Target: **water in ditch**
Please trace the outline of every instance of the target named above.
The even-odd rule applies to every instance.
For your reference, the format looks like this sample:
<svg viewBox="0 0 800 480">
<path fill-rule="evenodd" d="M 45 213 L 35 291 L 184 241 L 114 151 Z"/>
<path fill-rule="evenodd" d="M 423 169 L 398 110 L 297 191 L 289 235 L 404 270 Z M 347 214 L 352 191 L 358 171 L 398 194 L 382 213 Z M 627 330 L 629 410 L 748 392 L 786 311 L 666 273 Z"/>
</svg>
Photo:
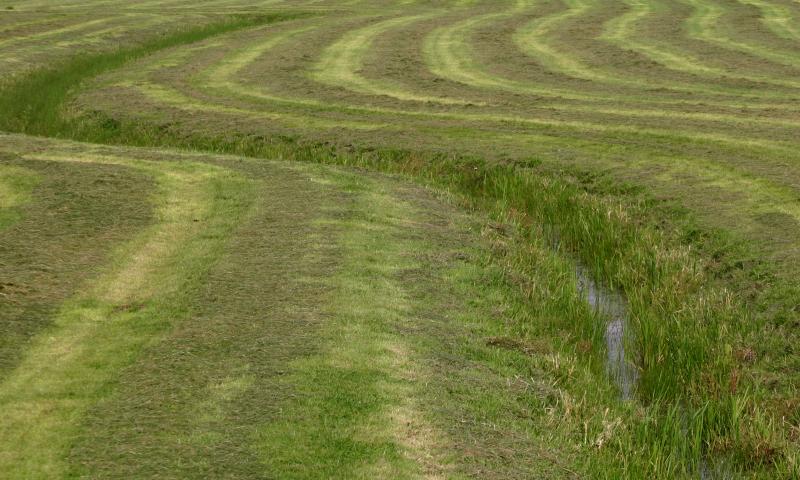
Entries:
<svg viewBox="0 0 800 480">
<path fill-rule="evenodd" d="M 619 389 L 622 400 L 632 400 L 638 378 L 638 371 L 632 362 L 630 355 L 626 356 L 625 341 L 625 332 L 627 327 L 628 309 L 624 296 L 620 292 L 607 288 L 595 281 L 588 268 L 579 264 L 576 269 L 576 273 L 579 291 L 590 306 L 607 321 L 605 328 L 605 338 L 607 350 L 606 368 L 608 373 Z M 698 475 L 701 480 L 709 480 L 731 478 L 722 465 L 713 466 L 708 458 L 704 456 L 700 461 Z"/>
<path fill-rule="evenodd" d="M 632 399 L 638 377 L 638 372 L 631 360 L 626 354 L 625 343 L 625 333 L 627 326 L 628 306 L 621 293 L 605 287 L 595 281 L 591 273 L 585 266 L 580 265 L 575 269 L 580 293 L 594 310 L 607 320 L 605 331 L 605 338 L 607 350 L 606 368 L 609 375 L 620 390 L 621 397 L 625 400 Z"/>
</svg>

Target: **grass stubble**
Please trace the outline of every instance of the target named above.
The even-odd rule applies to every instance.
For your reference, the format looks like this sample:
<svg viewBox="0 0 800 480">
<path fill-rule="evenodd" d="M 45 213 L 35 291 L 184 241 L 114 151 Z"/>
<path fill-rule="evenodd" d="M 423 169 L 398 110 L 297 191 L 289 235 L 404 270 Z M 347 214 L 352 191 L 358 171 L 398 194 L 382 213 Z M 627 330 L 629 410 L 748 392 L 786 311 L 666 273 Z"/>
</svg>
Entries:
<svg viewBox="0 0 800 480">
<path fill-rule="evenodd" d="M 563 438 L 554 433 L 547 445 L 576 445 L 573 461 L 594 478 L 663 478 L 695 475 L 704 461 L 750 476 L 796 475 L 797 463 L 790 436 L 793 421 L 764 408 L 772 399 L 770 390 L 759 386 L 761 372 L 751 367 L 753 344 L 770 334 L 768 319 L 791 318 L 792 287 L 773 277 L 766 263 L 741 272 L 740 258 L 753 256 L 747 245 L 732 241 L 722 232 L 698 231 L 689 215 L 649 201 L 645 195 L 602 182 L 606 179 L 554 172 L 533 162 L 494 163 L 462 156 L 398 150 L 345 150 L 323 145 L 264 138 L 179 135 L 145 123 L 74 122 L 65 120 L 63 107 L 81 81 L 159 49 L 250 25 L 246 20 L 184 33 L 133 49 L 76 60 L 54 70 L 44 70 L 7 89 L 0 106 L 6 131 L 142 146 L 169 146 L 263 158 L 279 158 L 345 165 L 401 174 L 450 191 L 465 207 L 493 214 L 514 235 L 491 240 L 496 251 L 484 261 L 498 269 L 491 281 L 474 279 L 474 265 L 448 272 L 460 287 L 483 285 L 475 299 L 518 294 L 517 302 L 498 303 L 507 309 L 504 322 L 461 321 L 478 332 L 508 329 L 483 345 L 445 345 L 508 374 L 516 366 L 543 363 L 519 378 L 508 375 L 509 385 L 522 389 L 520 419 L 538 409 L 562 420 Z M 348 325 L 348 334 L 364 338 L 375 350 L 354 351 L 340 346 L 327 355 L 299 360 L 289 382 L 313 390 L 293 407 L 318 412 L 339 404 L 345 413 L 355 400 L 336 396 L 355 377 L 357 387 L 382 385 L 375 403 L 401 411 L 414 406 L 393 405 L 407 384 L 383 363 L 401 362 L 411 349 L 384 331 L 386 323 L 355 325 L 348 304 L 333 303 L 333 315 L 350 319 L 332 323 L 330 335 L 342 335 L 340 322 Z M 602 383 L 602 320 L 587 310 L 574 286 L 573 255 L 583 260 L 604 283 L 624 291 L 629 304 L 636 364 L 641 370 L 636 403 L 622 404 L 614 399 L 613 387 L 599 388 Z M 263 448 L 287 459 L 273 468 L 298 467 L 294 451 L 283 451 L 293 433 L 288 425 L 276 423 Z M 473 416 L 486 415 L 505 404 L 483 389 L 481 396 L 460 391 Z M 414 468 L 400 454 L 384 456 L 386 472 L 408 475 Z M 345 356 L 350 371 L 343 378 L 335 371 L 330 384 L 314 380 L 331 373 L 328 361 Z M 476 436 L 463 437 L 464 429 L 438 425 L 456 441 L 487 434 L 479 422 L 466 428 Z M 345 425 L 343 439 L 352 439 L 358 423 L 377 426 L 369 419 L 344 416 L 338 419 Z M 411 307 L 390 288 L 377 293 L 397 300 L 396 309 L 425 309 L 425 305 Z M 359 263 L 367 245 L 352 242 L 349 258 Z M 309 446 L 309 454 L 324 460 L 328 441 Z M 761 291 L 747 290 L 758 277 L 768 286 Z M 549 465 L 566 476 L 572 471 L 555 460 Z M 343 268 L 338 281 L 346 285 L 352 268 Z M 389 433 L 377 428 L 375 442 L 387 441 Z M 431 459 L 430 472 L 448 471 Z M 738 299 L 726 287 L 753 295 Z M 548 239 L 559 238 L 558 252 L 553 252 Z M 557 458 L 545 449 L 537 458 Z M 530 427 L 546 436 L 541 422 Z M 583 399 L 565 394 L 583 390 Z M 247 377 L 220 385 L 240 385 Z M 327 432 L 343 432 L 335 423 Z M 307 425 L 300 432 L 313 431 L 316 425 Z M 593 404 L 608 406 L 600 414 Z M 452 403 L 441 411 L 458 410 Z M 370 315 L 356 317 L 368 324 Z M 353 286 L 338 286 L 346 294 Z M 293 470 L 290 476 L 310 475 Z M 354 297 L 371 298 L 359 291 Z M 390 256 L 391 246 L 381 244 Z M 427 416 L 435 424 L 439 416 Z"/>
</svg>

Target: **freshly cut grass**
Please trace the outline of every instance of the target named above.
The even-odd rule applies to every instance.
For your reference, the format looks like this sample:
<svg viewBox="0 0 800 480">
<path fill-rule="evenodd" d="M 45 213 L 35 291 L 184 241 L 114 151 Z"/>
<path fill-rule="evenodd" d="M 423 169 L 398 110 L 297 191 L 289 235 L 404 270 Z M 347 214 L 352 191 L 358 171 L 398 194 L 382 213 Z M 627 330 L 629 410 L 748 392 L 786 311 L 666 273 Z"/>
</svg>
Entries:
<svg viewBox="0 0 800 480">
<path fill-rule="evenodd" d="M 16 151 L 20 162 L 78 168 L 104 164 L 146 174 L 156 182 L 154 220 L 131 241 L 119 246 L 101 275 L 88 280 L 55 314 L 54 324 L 33 338 L 20 362 L 0 384 L 0 398 L 8 415 L 1 430 L 3 475 L 12 478 L 86 477 L 95 478 L 152 476 L 167 470 L 176 476 L 235 474 L 246 478 L 274 474 L 289 478 L 317 478 L 322 471 L 341 478 L 470 476 L 564 478 L 587 468 L 576 449 L 562 450 L 579 424 L 570 423 L 542 432 L 537 408 L 540 392 L 547 392 L 551 427 L 587 384 L 615 399 L 614 389 L 585 362 L 558 346 L 565 325 L 549 323 L 551 309 L 569 302 L 588 326 L 596 319 L 575 293 L 574 279 L 560 275 L 543 275 L 542 280 L 563 286 L 557 299 L 532 311 L 506 282 L 503 265 L 493 264 L 489 239 L 481 237 L 481 223 L 422 189 L 391 178 L 310 166 L 289 168 L 275 163 L 146 149 L 123 149 L 5 135 L 3 148 Z M 540 352 L 499 352 L 487 338 L 506 334 L 554 342 Z M 554 374 L 565 382 L 530 393 L 507 380 L 532 374 L 542 379 Z M 606 406 L 597 404 L 579 417 L 594 431 L 601 431 Z M 531 457 L 531 461 L 510 464 L 494 455 L 501 448 Z M 564 262 L 545 249 L 539 252 L 553 262 Z M 498 300 L 514 308 L 497 313 Z M 481 387 L 465 390 L 463 380 Z M 169 231 L 170 245 L 161 243 Z M 452 424 L 452 414 L 464 421 Z"/>
<path fill-rule="evenodd" d="M 312 222 L 324 212 L 324 203 L 336 204 L 344 200 L 339 192 L 309 182 L 305 176 L 272 164 L 253 165 L 227 158 L 231 165 L 244 170 L 252 182 L 248 214 L 240 216 L 218 259 L 187 296 L 181 323 L 165 331 L 162 339 L 143 348 L 132 364 L 115 381 L 116 389 L 90 410 L 70 456 L 74 475 L 94 478 L 154 476 L 165 470 L 178 477 L 235 475 L 241 478 L 264 477 L 265 471 L 252 436 L 259 425 L 279 419 L 283 403 L 295 395 L 293 387 L 279 385 L 292 359 L 312 354 L 318 342 L 316 332 L 325 318 L 318 313 L 330 290 L 315 281 L 337 269 L 336 228 L 317 232 Z M 318 247 L 298 240 L 319 234 L 328 240 Z"/>
<path fill-rule="evenodd" d="M 7 477 L 46 478 L 63 477 L 66 472 L 64 458 L 75 435 L 77 423 L 88 407 L 103 397 L 105 386 L 117 370 L 124 367 L 152 336 L 169 325 L 170 313 L 180 304 L 175 297 L 191 279 L 186 273 L 200 274 L 216 256 L 222 242 L 246 204 L 246 182 L 241 178 L 223 175 L 208 166 L 182 163 L 164 171 L 146 163 L 122 158 L 106 158 L 89 155 L 77 158 L 34 154 L 30 158 L 49 161 L 77 161 L 127 165 L 154 174 L 163 194 L 156 201 L 156 223 L 119 251 L 110 271 L 82 289 L 81 293 L 62 307 L 46 333 L 35 338 L 16 367 L 0 384 L 0 401 L 6 414 L 0 436 L 3 445 L 15 445 L 14 450 L 3 453 L 0 468 Z M 141 305 L 135 315 L 127 311 L 131 305 Z"/>
<path fill-rule="evenodd" d="M 3 130 L 42 135 L 56 135 L 66 129 L 69 124 L 62 119 L 59 111 L 51 111 L 50 106 L 62 104 L 72 88 L 82 80 L 120 66 L 134 59 L 171 46 L 195 42 L 205 38 L 253 25 L 263 24 L 297 16 L 295 13 L 236 17 L 220 23 L 188 29 L 178 33 L 154 39 L 127 50 L 73 58 L 62 68 L 56 70 L 48 69 L 40 69 L 26 76 L 24 81 L 11 82 L 0 100 L 0 109 L 6 118 L 1 126 Z"/>
<path fill-rule="evenodd" d="M 428 102 L 444 104 L 465 104 L 470 103 L 463 100 L 421 95 L 417 93 L 405 91 L 399 86 L 395 86 L 390 83 L 363 78 L 358 72 L 364 55 L 369 51 L 372 40 L 386 30 L 399 27 L 430 18 L 440 12 L 434 12 L 429 14 L 406 16 L 385 20 L 352 32 L 326 49 L 313 73 L 313 77 L 320 82 L 367 94 L 387 96 L 406 101 Z"/>
<path fill-rule="evenodd" d="M 357 191 L 356 204 L 351 203 L 340 242 L 343 265 L 327 282 L 332 292 L 325 309 L 329 319 L 320 329 L 321 347 L 317 354 L 294 361 L 291 366 L 292 374 L 283 381 L 298 388 L 299 401 L 289 403 L 282 419 L 262 425 L 256 433 L 262 461 L 275 476 L 283 478 L 422 478 L 423 472 L 414 460 L 429 452 L 414 450 L 415 445 L 403 438 L 393 414 L 402 408 L 412 393 L 413 379 L 407 376 L 406 344 L 394 330 L 404 322 L 414 322 L 408 316 L 411 299 L 404 294 L 406 286 L 396 275 L 407 263 L 400 256 L 412 251 L 403 241 L 390 238 L 393 223 L 401 222 L 410 216 L 398 199 L 375 191 L 376 187 L 365 182 L 345 178 L 345 187 Z M 310 237 L 311 245 L 324 243 L 326 239 Z M 411 419 L 417 423 L 426 421 L 417 413 Z M 434 464 L 434 471 L 443 468 Z"/>
<path fill-rule="evenodd" d="M 538 335 L 552 341 L 555 369 L 537 364 L 542 377 L 567 382 L 563 391 L 551 392 L 539 381 L 507 384 L 529 386 L 546 400 L 532 404 L 564 415 L 567 424 L 544 443 L 597 447 L 571 452 L 595 469 L 544 461 L 564 476 L 576 469 L 600 478 L 693 477 L 705 464 L 746 477 L 797 475 L 797 339 L 800 257 L 798 248 L 797 93 L 792 40 L 775 32 L 777 10 L 762 23 L 748 17 L 749 8 L 730 2 L 651 2 L 453 2 L 448 10 L 422 3 L 402 5 L 326 2 L 316 18 L 296 18 L 285 28 L 236 20 L 227 27 L 210 27 L 97 58 L 82 58 L 9 87 L 0 107 L 3 129 L 139 146 L 172 146 L 265 158 L 279 158 L 348 165 L 404 174 L 453 192 L 469 207 L 488 212 L 518 228 L 513 241 L 499 238 L 494 256 L 507 262 L 502 289 L 523 294 L 525 307 L 544 305 L 535 317 L 517 317 L 538 327 L 490 343 L 535 350 L 527 344 Z M 569 273 L 573 257 L 581 259 L 604 284 L 625 294 L 640 381 L 633 405 L 618 404 L 602 369 L 602 318 L 586 313 Z M 363 385 L 368 399 L 364 410 L 389 408 L 392 420 L 409 414 L 369 382 L 391 372 L 361 362 L 357 377 L 328 375 L 327 361 L 336 354 L 323 348 L 319 356 L 302 359 L 290 383 L 320 394 L 324 401 L 299 401 L 290 408 L 322 411 L 340 399 L 326 394 L 342 386 Z M 425 458 L 408 443 L 388 441 L 376 425 L 376 439 L 342 469 L 354 475 L 376 474 L 371 447 L 384 445 L 386 472 L 412 476 Z M 253 377 L 244 370 L 207 384 L 210 401 L 197 407 L 213 425 L 220 405 L 252 386 Z M 288 438 L 295 434 L 286 424 L 277 445 L 264 444 L 285 459 L 272 467 L 297 475 Z M 331 427 L 352 441 L 363 414 L 359 409 Z M 512 399 L 477 395 L 463 394 L 493 413 Z M 344 452 L 309 440 L 309 450 L 336 463 Z M 553 424 L 535 416 L 532 424 L 510 422 L 511 427 L 543 432 Z M 436 438 L 448 429 L 435 423 L 436 414 L 420 427 Z M 398 352 L 414 352 L 408 344 L 387 342 Z M 330 384 L 308 380 L 321 368 Z M 450 469 L 434 455 L 430 471 Z M 526 51 L 520 45 L 533 39 L 543 46 Z M 559 245 L 552 259 L 546 238 Z M 299 9 L 303 2 L 288 2 L 286 8 Z M 532 438 L 503 431 L 510 439 Z M 450 440 L 469 430 L 455 428 Z M 556 292 L 552 304 L 542 292 Z M 551 458 L 549 447 L 536 458 Z M 552 268 L 531 269 L 539 261 Z M 368 332 L 357 331 L 369 346 Z"/>
<path fill-rule="evenodd" d="M 30 201 L 30 196 L 31 192 L 38 182 L 39 178 L 34 171 L 20 167 L 4 165 L 0 165 L 0 230 L 6 228 L 19 220 L 20 216 L 19 207 Z"/>
<path fill-rule="evenodd" d="M 14 223 L 0 232 L 0 250 L 3 259 L 0 263 L 0 329 L 0 378 L 4 378 L 18 363 L 31 338 L 50 325 L 55 311 L 108 261 L 110 251 L 145 227 L 151 220 L 152 210 L 148 199 L 153 187 L 148 176 L 122 167 L 93 164 L 65 165 L 61 162 L 27 161 L 7 152 L 15 142 L 5 135 L 2 140 L 1 169 L 21 172 L 17 180 L 31 179 L 35 181 L 25 203 L 14 208 Z"/>
</svg>

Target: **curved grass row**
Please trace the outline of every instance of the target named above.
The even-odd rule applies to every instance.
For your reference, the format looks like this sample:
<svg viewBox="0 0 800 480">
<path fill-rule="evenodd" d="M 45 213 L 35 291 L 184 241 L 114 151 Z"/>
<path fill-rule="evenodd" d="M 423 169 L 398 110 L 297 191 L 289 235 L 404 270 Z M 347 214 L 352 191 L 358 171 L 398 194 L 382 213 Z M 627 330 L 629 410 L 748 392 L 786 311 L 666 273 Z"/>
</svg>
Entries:
<svg viewBox="0 0 800 480">
<path fill-rule="evenodd" d="M 800 29 L 797 21 L 792 12 L 791 8 L 787 6 L 759 0 L 749 0 L 744 3 L 757 7 L 761 13 L 761 20 L 774 33 L 779 36 L 791 40 L 795 40 L 800 38 Z"/>
<path fill-rule="evenodd" d="M 395 107 L 381 107 L 370 105 L 349 105 L 345 102 L 330 100 L 326 102 L 307 96 L 303 98 L 265 93 L 280 86 L 271 82 L 268 88 L 257 84 L 247 88 L 252 92 L 259 92 L 253 97 L 261 97 L 261 100 L 280 99 L 280 105 L 294 102 L 300 109 L 316 104 L 320 106 L 330 105 L 327 111 L 335 112 L 351 110 L 356 114 L 372 111 L 378 114 L 401 114 L 408 118 L 441 118 L 479 122 L 500 122 L 540 125 L 569 126 L 579 130 L 583 128 L 599 131 L 608 131 L 632 133 L 679 134 L 675 129 L 645 128 L 642 118 L 661 118 L 665 122 L 672 123 L 677 120 L 694 120 L 692 127 L 701 126 L 705 122 L 713 133 L 703 134 L 686 134 L 687 138 L 725 142 L 742 146 L 759 146 L 779 151 L 782 145 L 790 148 L 792 135 L 796 125 L 793 121 L 769 118 L 763 120 L 764 128 L 757 129 L 750 139 L 742 138 L 741 131 L 745 123 L 754 124 L 758 119 L 738 120 L 734 117 L 710 113 L 688 112 L 684 114 L 665 111 L 644 111 L 631 108 L 622 109 L 600 108 L 580 105 L 550 106 L 533 115 L 522 112 L 501 113 L 443 112 L 407 109 Z M 625 119 L 631 117 L 639 119 L 639 125 L 633 126 L 609 124 L 609 118 Z M 774 127 L 784 127 L 786 133 L 781 136 L 788 140 L 784 142 L 767 142 L 764 137 L 777 135 L 780 130 Z M 551 114 L 560 110 L 574 113 L 574 117 L 581 120 L 556 119 Z M 720 123 L 731 121 L 729 129 L 736 133 L 727 138 L 719 133 Z M 594 125 L 586 120 L 590 113 L 606 116 Z M 219 87 L 221 80 L 215 74 L 204 74 L 204 78 L 209 78 L 215 87 Z M 192 103 L 205 104 L 196 108 L 211 108 L 207 97 Z M 268 105 L 253 105 L 252 111 L 269 111 Z M 223 104 L 229 100 L 225 96 L 220 96 L 218 101 Z M 245 54 L 249 59 L 258 60 L 256 54 Z M 184 94 L 182 99 L 187 106 L 191 104 Z M 294 34 L 307 34 L 308 30 L 302 29 Z M 243 87 L 235 87 L 240 94 L 244 92 Z M 239 72 L 246 67 L 237 65 Z M 546 118 L 536 118 L 544 113 Z M 363 79 L 357 80 L 362 83 L 369 80 Z M 263 51 L 259 48 L 259 53 L 266 55 Z M 196 82 L 190 88 L 195 89 Z M 238 108 L 243 108 L 240 101 Z M 218 69 L 210 70 L 218 73 Z M 144 88 L 144 82 L 139 89 Z"/>
</svg>

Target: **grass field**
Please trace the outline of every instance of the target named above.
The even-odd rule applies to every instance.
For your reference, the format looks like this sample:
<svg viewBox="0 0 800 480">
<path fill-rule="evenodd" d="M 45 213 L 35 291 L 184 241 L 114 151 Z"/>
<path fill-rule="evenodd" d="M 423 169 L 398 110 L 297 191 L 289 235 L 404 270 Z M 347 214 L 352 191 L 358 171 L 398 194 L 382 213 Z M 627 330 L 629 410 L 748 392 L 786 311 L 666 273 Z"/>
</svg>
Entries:
<svg viewBox="0 0 800 480">
<path fill-rule="evenodd" d="M 0 478 L 800 478 L 800 75 L 800 4 L 792 0 L 471 0 L 413 1 L 276 0 L 0 2 L 0 135 L 0 405 Z"/>
</svg>

